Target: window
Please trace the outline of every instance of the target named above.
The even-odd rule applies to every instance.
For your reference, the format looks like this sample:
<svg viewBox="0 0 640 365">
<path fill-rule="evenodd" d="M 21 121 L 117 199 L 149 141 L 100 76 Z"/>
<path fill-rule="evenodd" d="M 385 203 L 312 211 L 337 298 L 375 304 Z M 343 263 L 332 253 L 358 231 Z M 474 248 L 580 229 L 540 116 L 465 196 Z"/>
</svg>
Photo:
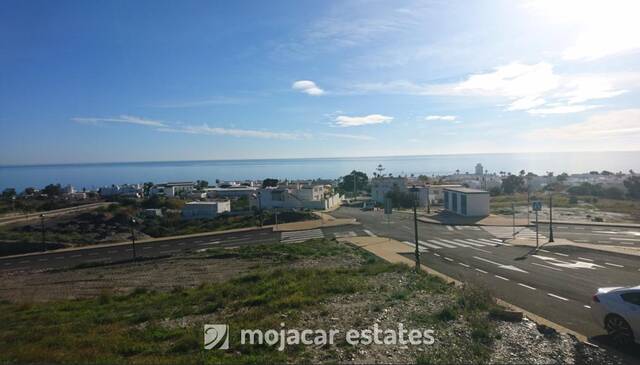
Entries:
<svg viewBox="0 0 640 365">
<path fill-rule="evenodd" d="M 444 205 L 445 209 L 449 209 L 449 193 L 450 192 L 446 191 L 444 193 Z"/>
<path fill-rule="evenodd" d="M 456 212 L 458 211 L 458 204 L 457 199 L 458 195 L 457 193 L 453 193 L 452 196 L 452 207 L 451 209 Z"/>
<path fill-rule="evenodd" d="M 462 194 L 461 197 L 461 213 L 462 215 L 466 215 L 467 213 L 467 196 L 464 194 Z"/>
<path fill-rule="evenodd" d="M 625 302 L 640 306 L 640 292 L 631 292 L 622 294 L 621 295 L 622 298 Z"/>
</svg>

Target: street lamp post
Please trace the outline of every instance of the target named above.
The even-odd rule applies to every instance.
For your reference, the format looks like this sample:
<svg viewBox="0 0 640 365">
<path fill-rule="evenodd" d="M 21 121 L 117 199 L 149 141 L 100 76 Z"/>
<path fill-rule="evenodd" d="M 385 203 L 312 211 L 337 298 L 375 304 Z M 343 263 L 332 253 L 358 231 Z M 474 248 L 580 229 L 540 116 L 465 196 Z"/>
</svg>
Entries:
<svg viewBox="0 0 640 365">
<path fill-rule="evenodd" d="M 263 219 L 261 203 L 261 192 L 258 192 L 257 194 L 259 209 L 258 207 L 259 213 L 259 226 L 262 227 L 263 225 Z"/>
<path fill-rule="evenodd" d="M 135 232 L 134 227 L 136 223 L 136 222 L 135 218 L 131 218 L 131 228 L 132 246 L 132 250 L 133 258 L 134 262 L 136 259 L 136 255 L 135 238 Z"/>
<path fill-rule="evenodd" d="M 552 200 L 553 194 L 554 193 L 550 192 L 549 201 L 550 207 L 550 211 L 549 230 L 550 228 L 549 235 L 549 242 L 554 242 L 553 227 L 553 204 Z"/>
<path fill-rule="evenodd" d="M 45 251 L 47 250 L 46 245 L 46 240 L 45 227 L 44 222 L 45 214 L 40 214 L 41 221 L 41 225 L 42 243 L 42 250 Z"/>
<path fill-rule="evenodd" d="M 515 204 L 516 203 L 512 202 L 512 222 L 513 232 L 512 234 L 513 236 L 514 241 L 516 236 L 515 221 Z"/>
<path fill-rule="evenodd" d="M 430 187 L 431 186 L 427 187 L 427 213 L 430 214 Z"/>
<path fill-rule="evenodd" d="M 413 205 L 414 223 L 415 245 L 415 256 L 416 272 L 419 272 L 420 268 L 420 260 L 419 245 L 418 232 L 417 209 L 417 199 L 418 189 L 414 186 L 410 190 L 414 193 L 413 200 Z"/>
</svg>

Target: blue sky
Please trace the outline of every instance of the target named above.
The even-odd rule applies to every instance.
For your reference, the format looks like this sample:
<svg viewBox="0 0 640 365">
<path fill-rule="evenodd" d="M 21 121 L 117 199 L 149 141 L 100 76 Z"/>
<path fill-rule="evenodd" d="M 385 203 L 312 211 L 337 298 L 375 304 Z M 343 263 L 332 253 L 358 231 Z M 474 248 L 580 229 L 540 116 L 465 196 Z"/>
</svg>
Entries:
<svg viewBox="0 0 640 365">
<path fill-rule="evenodd" d="M 21 164 L 212 159 L 319 157 L 508 152 L 604 150 L 640 150 L 640 24 L 636 19 L 640 6 L 638 1 L 269 1 L 103 1 L 4 1 L 0 8 L 0 164 Z"/>
</svg>

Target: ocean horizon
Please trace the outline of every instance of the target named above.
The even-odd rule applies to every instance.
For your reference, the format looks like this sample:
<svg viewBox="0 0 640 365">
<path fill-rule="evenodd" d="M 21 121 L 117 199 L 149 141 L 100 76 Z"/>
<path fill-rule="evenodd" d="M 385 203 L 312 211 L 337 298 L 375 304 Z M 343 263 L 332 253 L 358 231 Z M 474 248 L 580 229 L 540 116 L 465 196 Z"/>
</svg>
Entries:
<svg viewBox="0 0 640 365">
<path fill-rule="evenodd" d="M 96 189 L 102 186 L 129 183 L 208 180 L 211 184 L 216 180 L 259 180 L 269 177 L 281 179 L 297 179 L 338 178 L 354 170 L 365 171 L 370 177 L 380 163 L 385 168 L 384 172 L 396 175 L 424 174 L 428 176 L 450 174 L 458 170 L 462 173 L 473 172 L 476 164 L 480 162 L 489 173 L 509 172 L 516 173 L 521 170 L 538 174 L 544 174 L 550 171 L 556 173 L 579 173 L 593 171 L 627 172 L 632 169 L 640 172 L 640 151 L 609 151 L 603 152 L 488 153 L 353 157 L 248 159 L 216 160 L 154 161 L 77 163 L 40 164 L 22 165 L 0 165 L 0 189 L 11 187 L 20 191 L 29 186 L 40 188 L 51 183 L 70 184 L 78 188 Z"/>
</svg>

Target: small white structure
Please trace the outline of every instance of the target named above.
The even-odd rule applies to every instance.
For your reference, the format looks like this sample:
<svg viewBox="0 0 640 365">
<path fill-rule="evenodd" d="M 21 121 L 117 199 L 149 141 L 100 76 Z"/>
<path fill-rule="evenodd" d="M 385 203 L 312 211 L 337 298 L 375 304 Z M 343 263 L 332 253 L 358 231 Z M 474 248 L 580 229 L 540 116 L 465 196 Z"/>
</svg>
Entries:
<svg viewBox="0 0 640 365">
<path fill-rule="evenodd" d="M 444 195 L 444 208 L 448 211 L 462 216 L 473 217 L 485 216 L 489 215 L 489 192 L 481 190 L 466 188 L 446 188 L 443 193 Z"/>
<path fill-rule="evenodd" d="M 119 196 L 126 197 L 138 198 L 142 197 L 143 191 L 141 184 L 125 184 L 123 185 L 112 185 L 109 187 L 103 187 L 99 189 L 99 194 L 103 197 Z"/>
<path fill-rule="evenodd" d="M 250 196 L 255 193 L 258 189 L 255 187 L 249 186 L 231 186 L 233 187 L 223 188 L 218 187 L 214 188 L 206 188 L 202 190 L 206 192 L 208 198 L 234 198 L 246 196 Z"/>
<path fill-rule="evenodd" d="M 376 177 L 371 180 L 371 196 L 377 203 L 384 204 L 385 199 L 387 194 L 395 189 L 397 189 L 402 192 L 407 192 L 407 178 L 403 177 Z"/>
<path fill-rule="evenodd" d="M 182 209 L 181 214 L 183 219 L 210 219 L 214 218 L 220 214 L 227 212 L 230 212 L 231 208 L 230 201 L 226 200 L 227 201 L 214 201 L 192 202 L 187 203 Z"/>
<path fill-rule="evenodd" d="M 168 183 L 156 185 L 151 188 L 148 195 L 163 195 L 167 197 L 175 197 L 181 195 L 181 193 L 187 194 L 194 190 L 195 190 L 195 182 L 168 182 Z"/>
<path fill-rule="evenodd" d="M 306 185 L 302 186 L 297 184 L 293 187 L 289 187 L 267 188 L 258 190 L 255 195 L 256 198 L 251 200 L 251 206 L 256 208 L 267 209 L 279 208 L 286 209 L 318 209 L 322 210 L 331 209 L 339 205 L 342 199 L 338 194 L 334 194 L 325 189 L 324 185 Z"/>
</svg>

